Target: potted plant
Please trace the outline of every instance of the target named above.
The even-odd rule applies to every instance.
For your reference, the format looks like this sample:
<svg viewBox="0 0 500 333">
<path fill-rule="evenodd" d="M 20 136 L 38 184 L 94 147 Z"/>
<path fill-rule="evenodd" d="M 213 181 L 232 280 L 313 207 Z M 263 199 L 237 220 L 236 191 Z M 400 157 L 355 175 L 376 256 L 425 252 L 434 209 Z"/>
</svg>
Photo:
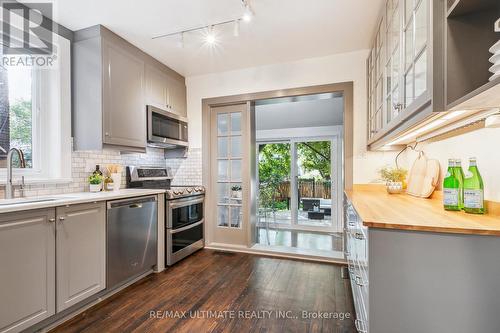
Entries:
<svg viewBox="0 0 500 333">
<path fill-rule="evenodd" d="M 97 174 L 91 174 L 88 179 L 90 186 L 90 192 L 100 192 L 102 188 L 102 182 L 103 178 L 101 175 Z"/>
<path fill-rule="evenodd" d="M 239 185 L 235 185 L 231 187 L 232 193 L 232 197 L 234 198 L 241 199 L 242 197 L 242 187 Z"/>
<path fill-rule="evenodd" d="M 385 167 L 379 171 L 381 177 L 386 183 L 386 189 L 388 193 L 393 194 L 397 193 L 401 193 L 406 186 L 406 182 L 407 170 L 402 168 L 395 168 Z"/>
</svg>

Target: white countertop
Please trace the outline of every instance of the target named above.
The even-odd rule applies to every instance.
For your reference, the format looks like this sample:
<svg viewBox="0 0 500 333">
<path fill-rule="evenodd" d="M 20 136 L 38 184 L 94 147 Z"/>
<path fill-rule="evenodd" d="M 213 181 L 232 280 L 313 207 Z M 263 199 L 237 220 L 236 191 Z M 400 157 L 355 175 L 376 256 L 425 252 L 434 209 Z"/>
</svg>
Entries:
<svg viewBox="0 0 500 333">
<path fill-rule="evenodd" d="M 101 192 L 94 193 L 88 192 L 82 192 L 36 197 L 20 198 L 5 200 L 0 200 L 0 214 L 3 213 L 36 209 L 62 206 L 66 205 L 84 203 L 99 201 L 104 201 L 128 198 L 165 193 L 165 190 L 159 189 L 122 189 L 117 191 Z M 35 200 L 43 200 L 45 201 L 31 202 Z"/>
</svg>

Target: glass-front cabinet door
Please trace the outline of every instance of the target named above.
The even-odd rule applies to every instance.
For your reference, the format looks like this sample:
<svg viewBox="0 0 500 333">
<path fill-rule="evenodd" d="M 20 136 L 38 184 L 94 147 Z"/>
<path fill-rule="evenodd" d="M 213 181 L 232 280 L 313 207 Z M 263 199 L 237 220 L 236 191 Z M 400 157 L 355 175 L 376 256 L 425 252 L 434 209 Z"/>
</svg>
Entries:
<svg viewBox="0 0 500 333">
<path fill-rule="evenodd" d="M 377 141 L 386 133 L 397 126 L 405 118 L 420 110 L 431 98 L 429 90 L 430 72 L 429 50 L 431 10 L 429 8 L 430 0 L 387 0 L 374 37 L 373 46 L 367 60 L 368 132 L 368 140 Z M 399 117 L 404 112 L 404 116 Z"/>
<path fill-rule="evenodd" d="M 385 76 L 385 124 L 390 123 L 399 113 L 402 109 L 402 105 L 400 99 L 400 71 L 401 64 L 400 60 L 401 56 L 401 41 L 401 25 L 399 0 L 388 0 L 386 7 L 386 49 Z"/>
<path fill-rule="evenodd" d="M 422 95 L 427 89 L 427 73 L 428 53 L 427 49 L 428 41 L 428 23 L 429 19 L 428 10 L 428 0 L 404 0 L 404 108 L 409 107 L 413 101 Z"/>
</svg>

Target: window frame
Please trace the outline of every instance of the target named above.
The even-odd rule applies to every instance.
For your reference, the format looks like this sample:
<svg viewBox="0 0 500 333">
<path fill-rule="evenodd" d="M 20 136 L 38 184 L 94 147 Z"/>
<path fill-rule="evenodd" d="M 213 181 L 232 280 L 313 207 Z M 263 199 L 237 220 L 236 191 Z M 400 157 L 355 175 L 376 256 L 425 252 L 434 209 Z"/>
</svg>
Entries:
<svg viewBox="0 0 500 333">
<path fill-rule="evenodd" d="M 32 168 L 13 168 L 13 184 L 19 184 L 23 175 L 27 184 L 46 183 L 68 183 L 72 181 L 71 161 L 72 153 L 71 122 L 71 41 L 53 32 L 54 52 L 57 56 L 57 67 L 53 70 L 38 68 L 32 68 L 32 87 L 31 91 L 32 111 Z M 7 168 L 0 168 L 0 185 L 5 184 L 7 180 Z"/>
</svg>

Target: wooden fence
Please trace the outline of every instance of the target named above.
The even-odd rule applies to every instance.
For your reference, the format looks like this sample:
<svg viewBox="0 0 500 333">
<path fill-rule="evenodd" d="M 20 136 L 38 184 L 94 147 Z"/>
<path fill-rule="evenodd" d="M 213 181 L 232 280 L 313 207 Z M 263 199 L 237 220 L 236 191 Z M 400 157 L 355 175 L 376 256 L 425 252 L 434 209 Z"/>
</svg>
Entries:
<svg viewBox="0 0 500 333">
<path fill-rule="evenodd" d="M 299 198 L 316 198 L 331 199 L 331 181 L 319 181 L 304 179 L 300 179 L 298 183 Z M 289 180 L 279 184 L 278 189 L 279 196 L 275 199 L 281 200 L 285 200 L 291 197 L 291 189 Z"/>
</svg>

